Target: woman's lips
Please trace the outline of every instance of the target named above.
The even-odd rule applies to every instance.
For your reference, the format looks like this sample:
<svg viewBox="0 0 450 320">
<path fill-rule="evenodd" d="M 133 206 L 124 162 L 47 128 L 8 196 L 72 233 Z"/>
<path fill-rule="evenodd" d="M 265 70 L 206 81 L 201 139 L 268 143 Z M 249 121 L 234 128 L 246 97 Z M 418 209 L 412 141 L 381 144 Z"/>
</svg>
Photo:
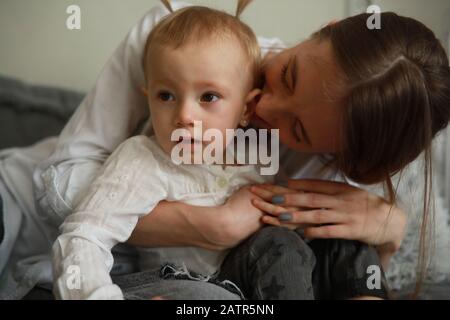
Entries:
<svg viewBox="0 0 450 320">
<path fill-rule="evenodd" d="M 256 126 L 261 127 L 265 129 L 273 129 L 273 127 L 267 122 L 255 114 L 253 117 L 253 121 Z"/>
</svg>

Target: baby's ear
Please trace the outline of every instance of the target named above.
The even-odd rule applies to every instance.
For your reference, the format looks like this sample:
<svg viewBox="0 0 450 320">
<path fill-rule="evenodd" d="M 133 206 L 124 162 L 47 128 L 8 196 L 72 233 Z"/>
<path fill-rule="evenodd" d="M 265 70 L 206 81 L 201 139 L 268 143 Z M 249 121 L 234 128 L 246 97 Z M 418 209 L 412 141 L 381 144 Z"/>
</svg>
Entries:
<svg viewBox="0 0 450 320">
<path fill-rule="evenodd" d="M 249 92 L 249 93 L 246 98 L 246 113 L 249 112 L 253 113 L 255 108 L 256 102 L 256 98 L 262 94 L 262 90 L 261 90 L 257 88 Z"/>
<path fill-rule="evenodd" d="M 140 88 L 142 94 L 147 97 L 148 97 L 148 93 L 149 95 L 147 88 L 143 86 Z"/>
<path fill-rule="evenodd" d="M 252 89 L 254 90 L 250 91 L 246 98 L 245 105 L 243 113 L 241 117 L 241 123 L 240 121 L 241 126 L 246 127 L 250 122 L 250 120 L 255 111 L 256 99 L 263 92 L 259 89 Z"/>
</svg>

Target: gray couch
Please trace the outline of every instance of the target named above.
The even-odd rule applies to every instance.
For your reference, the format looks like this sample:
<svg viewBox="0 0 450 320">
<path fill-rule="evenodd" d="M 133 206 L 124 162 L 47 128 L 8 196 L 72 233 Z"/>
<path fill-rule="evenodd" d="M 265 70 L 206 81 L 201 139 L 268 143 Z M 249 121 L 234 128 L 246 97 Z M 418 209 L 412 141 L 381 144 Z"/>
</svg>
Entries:
<svg viewBox="0 0 450 320">
<path fill-rule="evenodd" d="M 31 85 L 21 81 L 0 75 L 0 149 L 28 146 L 46 137 L 58 135 L 85 95 L 80 92 L 45 86 Z M 30 292 L 26 299 L 41 300 L 54 299 L 49 287 L 39 287 Z"/>
<path fill-rule="evenodd" d="M 82 93 L 64 89 L 44 86 L 36 86 L 27 84 L 21 81 L 6 77 L 0 75 L 0 149 L 11 147 L 24 146 L 30 145 L 46 137 L 59 134 L 64 125 L 81 101 L 84 95 Z"/>
</svg>

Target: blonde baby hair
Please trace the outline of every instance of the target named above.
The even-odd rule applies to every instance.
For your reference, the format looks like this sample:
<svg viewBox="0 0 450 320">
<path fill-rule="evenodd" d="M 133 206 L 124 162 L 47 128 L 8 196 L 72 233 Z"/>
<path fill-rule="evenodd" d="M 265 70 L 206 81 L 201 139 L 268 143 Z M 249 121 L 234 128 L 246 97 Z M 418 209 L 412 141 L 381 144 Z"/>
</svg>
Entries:
<svg viewBox="0 0 450 320">
<path fill-rule="evenodd" d="M 253 0 L 238 0 L 236 12 L 236 18 L 240 18 L 240 16 L 242 13 L 246 8 Z M 173 8 L 172 8 L 170 0 L 160 0 L 167 9 L 172 13 L 174 12 Z"/>
<path fill-rule="evenodd" d="M 182 47 L 188 43 L 197 42 L 207 39 L 215 38 L 224 39 L 232 37 L 239 42 L 247 57 L 249 62 L 249 69 L 253 75 L 253 85 L 256 86 L 259 78 L 259 71 L 261 56 L 260 49 L 257 38 L 251 28 L 240 20 L 239 17 L 252 0 L 238 0 L 236 14 L 235 16 L 228 14 L 228 13 L 202 6 L 190 6 L 174 11 L 169 0 L 160 0 L 171 13 L 160 21 L 153 29 L 147 38 L 147 42 L 145 47 L 143 64 L 146 80 L 148 80 L 147 74 L 148 70 L 148 54 L 153 45 L 165 46 L 169 46 L 175 49 Z"/>
</svg>

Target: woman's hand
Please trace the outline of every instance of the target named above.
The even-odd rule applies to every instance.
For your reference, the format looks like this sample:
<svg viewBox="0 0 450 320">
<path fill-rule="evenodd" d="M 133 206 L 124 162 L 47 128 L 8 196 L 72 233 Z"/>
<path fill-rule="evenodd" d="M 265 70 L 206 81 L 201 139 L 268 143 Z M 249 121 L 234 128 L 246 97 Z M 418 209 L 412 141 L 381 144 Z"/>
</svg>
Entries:
<svg viewBox="0 0 450 320">
<path fill-rule="evenodd" d="M 270 185 L 253 186 L 250 191 L 259 196 L 265 201 L 254 201 L 254 205 L 264 211 L 267 215 L 263 218 L 263 222 L 274 225 L 281 225 L 293 228 L 304 227 L 304 234 L 306 238 L 336 238 L 360 241 L 387 250 L 394 252 L 399 248 L 404 236 L 406 224 L 406 214 L 398 208 L 387 203 L 384 199 L 363 190 L 344 183 L 314 180 L 290 180 L 287 188 Z"/>
</svg>

